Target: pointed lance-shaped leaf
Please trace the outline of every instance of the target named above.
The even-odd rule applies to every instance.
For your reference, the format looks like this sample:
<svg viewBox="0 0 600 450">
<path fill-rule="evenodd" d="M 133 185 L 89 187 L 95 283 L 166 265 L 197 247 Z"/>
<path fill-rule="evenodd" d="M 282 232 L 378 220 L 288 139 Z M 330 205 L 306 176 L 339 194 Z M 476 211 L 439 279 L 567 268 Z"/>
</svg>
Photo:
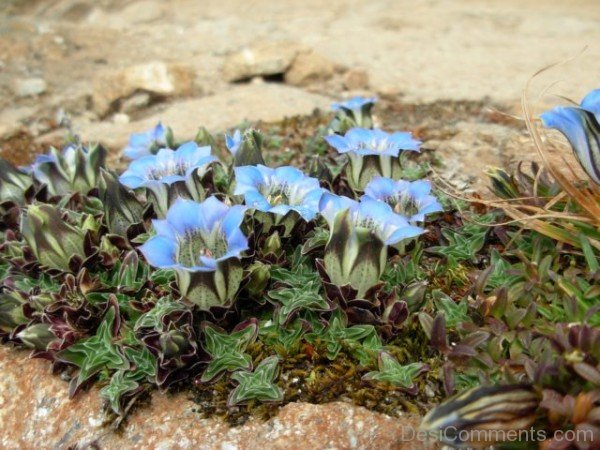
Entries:
<svg viewBox="0 0 600 450">
<path fill-rule="evenodd" d="M 15 167 L 3 158 L 0 158 L 0 203 L 11 201 L 20 204 L 24 201 L 24 192 L 31 186 L 33 182 L 30 176 Z"/>
<path fill-rule="evenodd" d="M 67 272 L 71 271 L 70 262 L 73 257 L 79 257 L 82 261 L 86 257 L 84 245 L 86 232 L 71 225 L 64 220 L 59 209 L 53 206 L 45 204 L 30 205 L 23 214 L 21 225 L 21 231 L 26 241 L 41 265 Z"/>
<path fill-rule="evenodd" d="M 145 208 L 137 198 L 133 191 L 129 189 L 118 181 L 116 175 L 102 168 L 99 183 L 99 192 L 104 208 L 107 225 L 111 233 L 126 237 L 129 227 L 143 221 Z"/>
</svg>

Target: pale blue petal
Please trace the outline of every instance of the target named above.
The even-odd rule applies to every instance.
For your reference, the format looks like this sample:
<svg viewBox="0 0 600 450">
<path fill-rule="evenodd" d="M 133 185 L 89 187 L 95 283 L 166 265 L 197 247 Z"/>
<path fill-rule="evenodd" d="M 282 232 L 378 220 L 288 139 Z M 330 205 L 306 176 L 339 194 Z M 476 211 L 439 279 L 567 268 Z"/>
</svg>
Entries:
<svg viewBox="0 0 600 450">
<path fill-rule="evenodd" d="M 421 142 L 412 138 L 412 134 L 409 132 L 397 132 L 392 134 L 389 138 L 391 142 L 393 142 L 395 148 L 402 150 L 419 151 L 419 147 Z"/>
<path fill-rule="evenodd" d="M 200 204 L 192 200 L 184 199 L 180 198 L 170 207 L 166 215 L 166 219 L 176 232 L 179 235 L 185 235 L 187 231 L 204 228 L 204 220 L 200 206 Z"/>
<path fill-rule="evenodd" d="M 134 160 L 141 157 L 149 154 L 149 149 L 143 146 L 133 146 L 129 145 L 123 149 L 123 154 L 126 158 Z"/>
<path fill-rule="evenodd" d="M 216 197 L 212 196 L 199 204 L 198 203 L 199 214 L 203 223 L 201 227 L 205 230 L 212 230 L 217 222 L 220 222 L 228 212 L 229 208 L 226 204 L 220 201 Z"/>
<path fill-rule="evenodd" d="M 419 202 L 419 212 L 423 214 L 429 214 L 437 212 L 442 212 L 444 207 L 440 204 L 435 197 L 431 196 L 427 196 L 423 201 Z"/>
<path fill-rule="evenodd" d="M 183 161 L 193 162 L 200 158 L 200 157 L 210 155 L 210 147 L 199 147 L 194 141 L 189 141 L 179 146 L 177 150 L 175 151 L 174 156 Z M 208 149 L 208 153 L 204 150 L 200 151 L 200 149 Z"/>
<path fill-rule="evenodd" d="M 247 191 L 244 195 L 244 201 L 246 205 L 251 208 L 258 209 L 256 210 L 267 212 L 271 206 L 264 196 L 257 191 Z"/>
<path fill-rule="evenodd" d="M 238 230 L 244 218 L 245 212 L 247 208 L 241 205 L 235 205 L 229 208 L 222 221 L 222 228 L 225 235 L 227 237 L 231 236 L 237 230 Z"/>
<path fill-rule="evenodd" d="M 409 192 L 412 198 L 417 200 L 424 197 L 429 195 L 431 191 L 431 183 L 426 180 L 418 180 L 411 183 L 409 188 Z"/>
<path fill-rule="evenodd" d="M 145 180 L 137 175 L 131 174 L 127 171 L 119 177 L 120 183 L 132 189 L 136 189 L 142 186 Z"/>
<path fill-rule="evenodd" d="M 341 153 L 344 153 L 350 150 L 347 146 L 347 141 L 342 136 L 335 134 L 327 136 L 324 137 L 324 138 L 330 146 L 331 146 Z"/>
<path fill-rule="evenodd" d="M 173 267 L 177 264 L 175 260 L 176 246 L 176 241 L 163 236 L 154 236 L 145 242 L 140 248 L 140 250 L 149 264 L 155 267 L 164 268 L 169 268 Z"/>
<path fill-rule="evenodd" d="M 366 197 L 359 202 L 358 210 L 361 217 L 370 217 L 380 222 L 385 222 L 390 216 L 394 216 L 393 210 L 386 202 L 379 201 L 374 200 L 369 197 Z"/>
<path fill-rule="evenodd" d="M 152 221 L 152 225 L 155 230 L 157 235 L 163 236 L 173 240 L 177 239 L 177 235 L 174 229 L 168 221 L 169 220 L 162 220 L 156 219 Z"/>
<path fill-rule="evenodd" d="M 229 256 L 238 256 L 249 248 L 247 238 L 239 228 L 237 228 L 231 233 L 227 236 L 228 252 Z"/>
<path fill-rule="evenodd" d="M 234 195 L 242 195 L 250 190 L 257 190 L 260 185 L 264 183 L 263 173 L 255 166 L 242 166 L 234 168 L 236 184 Z"/>
<path fill-rule="evenodd" d="M 599 123 L 600 121 L 600 89 L 596 89 L 588 93 L 582 101 L 581 103 L 581 107 L 586 110 L 592 112 L 595 116 Z"/>
<path fill-rule="evenodd" d="M 419 227 L 411 225 L 405 225 L 397 228 L 391 233 L 387 237 L 384 242 L 387 245 L 393 245 L 405 239 L 409 239 L 414 238 L 424 233 L 425 230 Z"/>
<path fill-rule="evenodd" d="M 236 130 L 233 135 L 234 136 L 225 135 L 226 145 L 229 151 L 235 156 L 235 155 L 239 149 L 240 146 L 242 141 L 242 138 L 240 130 Z"/>
<path fill-rule="evenodd" d="M 271 207 L 270 207 L 268 211 L 274 214 L 280 215 L 283 216 L 285 215 L 292 210 L 297 210 L 297 207 L 293 207 L 289 205 L 280 204 L 282 205 L 278 205 Z"/>
<path fill-rule="evenodd" d="M 396 193 L 396 182 L 390 178 L 377 176 L 371 179 L 371 180 L 365 188 L 364 194 L 374 199 L 385 201 Z"/>
<path fill-rule="evenodd" d="M 167 166 L 173 162 L 175 155 L 175 151 L 171 149 L 166 148 L 162 148 L 154 155 L 152 155 L 148 158 L 155 158 L 151 161 L 153 161 L 154 165 L 163 165 Z"/>
<path fill-rule="evenodd" d="M 330 227 L 332 227 L 336 216 L 340 211 L 347 209 L 354 209 L 358 208 L 358 203 L 350 198 L 335 195 L 329 192 L 324 192 L 319 202 L 319 211 L 328 223 Z"/>
<path fill-rule="evenodd" d="M 373 130 L 364 128 L 356 127 L 353 128 L 349 129 L 346 133 L 345 137 L 349 139 L 354 144 L 363 142 L 367 142 L 374 138 L 381 138 L 380 130 Z"/>
<path fill-rule="evenodd" d="M 147 155 L 139 158 L 131 162 L 128 169 L 125 173 L 131 172 L 141 177 L 147 177 L 147 174 L 153 170 L 156 166 L 155 155 Z"/>
<path fill-rule="evenodd" d="M 166 137 L 166 129 L 162 124 L 160 121 L 152 131 L 151 136 L 152 134 L 152 140 L 159 142 L 163 142 Z"/>
<path fill-rule="evenodd" d="M 291 184 L 295 183 L 300 180 L 306 177 L 299 169 L 289 166 L 285 166 L 275 169 L 272 175 L 275 182 L 279 184 L 284 183 Z"/>
<path fill-rule="evenodd" d="M 585 130 L 584 116 L 589 113 L 579 108 L 571 107 L 557 107 L 540 115 L 543 124 L 547 127 L 556 129 L 565 135 L 587 173 L 598 183 L 600 183 L 600 174 L 598 169 L 592 160 L 592 152 L 589 146 L 588 137 Z"/>
</svg>

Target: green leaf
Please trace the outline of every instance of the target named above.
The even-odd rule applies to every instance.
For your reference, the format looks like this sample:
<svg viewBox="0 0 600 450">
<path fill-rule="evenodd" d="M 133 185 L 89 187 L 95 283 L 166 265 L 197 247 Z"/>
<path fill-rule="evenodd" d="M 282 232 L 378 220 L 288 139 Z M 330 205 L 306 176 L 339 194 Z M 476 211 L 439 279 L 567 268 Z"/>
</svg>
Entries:
<svg viewBox="0 0 600 450">
<path fill-rule="evenodd" d="M 467 313 L 468 311 L 468 304 L 466 298 L 463 298 L 460 302 L 456 302 L 446 294 L 439 290 L 436 290 L 432 292 L 433 299 L 438 311 L 443 313 L 445 317 L 445 321 L 448 328 L 454 328 L 462 323 L 471 321 Z"/>
<path fill-rule="evenodd" d="M 595 273 L 600 269 L 600 265 L 591 245 L 589 239 L 582 232 L 579 236 L 581 247 L 590 272 Z"/>
<path fill-rule="evenodd" d="M 305 332 L 301 319 L 297 319 L 285 327 L 276 320 L 266 322 L 260 325 L 259 334 L 263 343 L 273 348 L 281 357 L 285 357 L 291 354 L 294 350 L 298 348 L 300 341 Z"/>
<path fill-rule="evenodd" d="M 115 413 L 120 415 L 123 412 L 121 404 L 122 398 L 126 395 L 137 390 L 140 385 L 130 374 L 131 372 L 119 370 L 113 374 L 108 385 L 101 389 L 100 393 L 101 397 L 107 400 Z"/>
<path fill-rule="evenodd" d="M 112 330 L 115 319 L 116 311 L 116 307 L 110 307 L 107 312 L 105 317 L 94 336 L 83 340 L 58 353 L 57 356 L 58 359 L 78 366 L 80 370 L 76 378 L 71 381 L 70 390 L 70 395 L 73 396 L 80 387 L 85 382 L 102 370 L 107 369 L 115 370 L 129 367 L 129 363 L 125 358 L 119 346 L 113 343 L 113 339 Z"/>
<path fill-rule="evenodd" d="M 240 330 L 231 333 L 221 332 L 207 323 L 203 324 L 203 328 L 205 336 L 205 340 L 204 349 L 209 353 L 212 358 L 205 370 L 201 378 L 201 382 L 207 382 L 215 379 L 225 371 L 233 371 L 241 369 L 249 370 L 252 366 L 252 358 L 244 352 L 248 345 L 255 340 L 258 330 L 258 326 L 256 322 L 252 322 Z"/>
<path fill-rule="evenodd" d="M 270 291 L 268 295 L 279 308 L 277 314 L 279 323 L 284 324 L 292 314 L 302 309 L 311 309 L 321 311 L 325 311 L 331 309 L 328 303 L 319 292 L 320 284 L 311 281 L 302 287 L 296 287 L 284 288 Z"/>
<path fill-rule="evenodd" d="M 427 368 L 423 363 L 413 363 L 406 365 L 401 365 L 392 355 L 382 350 L 379 355 L 379 366 L 378 371 L 373 371 L 368 373 L 363 376 L 363 380 L 372 380 L 390 383 L 405 389 L 414 389 L 414 379 Z"/>
<path fill-rule="evenodd" d="M 278 386 L 274 382 L 277 377 L 279 360 L 277 356 L 271 356 L 262 361 L 253 372 L 238 371 L 233 374 L 231 378 L 239 383 L 229 396 L 228 405 L 231 406 L 254 400 L 265 402 L 277 402 L 283 400 L 283 390 Z"/>
<path fill-rule="evenodd" d="M 329 324 L 324 330 L 316 330 L 306 335 L 306 339 L 310 342 L 315 343 L 318 341 L 326 343 L 327 354 L 327 358 L 331 360 L 335 360 L 343 345 L 348 345 L 359 344 L 364 339 L 376 332 L 375 328 L 371 325 L 356 325 L 351 327 L 347 327 L 347 320 L 341 311 L 337 310 L 332 314 Z"/>
</svg>

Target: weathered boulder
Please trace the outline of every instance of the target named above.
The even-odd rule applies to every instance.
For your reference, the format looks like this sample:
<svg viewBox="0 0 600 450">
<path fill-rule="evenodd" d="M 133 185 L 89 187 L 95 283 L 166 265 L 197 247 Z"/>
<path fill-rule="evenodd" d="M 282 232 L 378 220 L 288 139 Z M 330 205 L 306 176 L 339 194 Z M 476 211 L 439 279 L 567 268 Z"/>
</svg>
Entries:
<svg viewBox="0 0 600 450">
<path fill-rule="evenodd" d="M 182 64 L 168 63 L 161 61 L 154 61 L 143 64 L 131 66 L 123 69 L 110 71 L 101 75 L 94 81 L 93 100 L 94 110 L 103 117 L 108 113 L 117 101 L 124 100 L 141 91 L 160 96 L 180 96 L 190 94 L 193 88 L 194 74 L 190 67 Z"/>
<path fill-rule="evenodd" d="M 150 404 L 141 405 L 131 413 L 119 432 L 114 431 L 104 423 L 101 400 L 97 387 L 79 394 L 72 400 L 68 400 L 68 384 L 59 377 L 51 374 L 47 361 L 29 359 L 27 352 L 2 346 L 0 352 L 0 448 L 13 449 L 51 448 L 56 449 L 78 448 L 123 449 L 208 449 L 222 450 L 307 449 L 403 449 L 432 448 L 430 444 L 415 439 L 419 418 L 410 416 L 396 419 L 342 402 L 319 405 L 292 403 L 283 407 L 277 416 L 265 422 L 252 419 L 242 426 L 231 427 L 219 419 L 202 419 L 194 410 L 195 405 L 186 393 L 172 394 L 153 393 Z"/>
<path fill-rule="evenodd" d="M 295 86 L 305 86 L 317 81 L 325 81 L 331 78 L 335 73 L 335 64 L 328 59 L 321 55 L 312 51 L 310 52 L 303 52 L 297 55 L 292 64 L 285 74 L 285 82 Z"/>
<path fill-rule="evenodd" d="M 256 43 L 241 50 L 233 53 L 227 56 L 223 64 L 222 73 L 225 81 L 232 82 L 250 79 L 256 76 L 262 76 L 281 75 L 285 73 L 300 53 L 306 49 L 302 46 L 293 42 L 283 41 L 271 41 Z"/>
</svg>

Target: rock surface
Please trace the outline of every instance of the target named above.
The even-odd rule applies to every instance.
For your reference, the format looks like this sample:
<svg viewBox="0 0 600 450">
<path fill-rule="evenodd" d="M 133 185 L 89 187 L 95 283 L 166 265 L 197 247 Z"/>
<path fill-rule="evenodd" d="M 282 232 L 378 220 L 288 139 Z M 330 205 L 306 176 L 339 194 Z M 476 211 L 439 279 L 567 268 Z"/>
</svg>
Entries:
<svg viewBox="0 0 600 450">
<path fill-rule="evenodd" d="M 351 91 L 353 90 L 368 89 L 369 85 L 369 78 L 368 73 L 365 69 L 359 68 L 352 68 L 345 73 L 343 79 L 343 84 L 345 88 Z"/>
<path fill-rule="evenodd" d="M 43 448 L 66 449 L 76 445 L 80 448 L 123 449 L 201 449 L 205 450 L 322 449 L 406 449 L 427 448 L 427 444 L 414 439 L 419 419 L 411 416 L 395 419 L 341 402 L 323 405 L 289 404 L 282 408 L 279 415 L 266 422 L 251 420 L 241 427 L 231 427 L 219 419 L 202 419 L 193 411 L 194 405 L 185 394 L 170 394 L 153 393 L 150 405 L 143 405 L 133 411 L 118 433 L 104 424 L 101 399 L 95 387 L 69 401 L 67 383 L 50 374 L 49 364 L 41 360 L 30 360 L 26 351 L 0 347 L 0 446 L 7 449 L 39 449 Z"/>
<path fill-rule="evenodd" d="M 194 77 L 191 68 L 182 64 L 170 64 L 160 61 L 156 61 L 128 67 L 120 70 L 112 71 L 97 78 L 94 85 L 93 102 L 95 111 L 104 116 L 110 109 L 114 102 L 124 99 L 140 91 L 162 96 L 178 96 L 190 94 L 192 90 Z"/>
<path fill-rule="evenodd" d="M 293 62 L 285 74 L 284 79 L 286 83 L 296 86 L 305 86 L 318 81 L 326 81 L 333 77 L 335 70 L 335 65 L 328 59 L 314 52 L 304 52 L 297 55 Z"/>
<path fill-rule="evenodd" d="M 27 78 L 25 79 L 19 79 L 14 82 L 14 92 L 17 96 L 22 97 L 31 97 L 40 95 L 44 93 L 47 88 L 47 84 L 45 80 L 41 78 Z"/>
<path fill-rule="evenodd" d="M 225 60 L 223 67 L 223 76 L 226 80 L 231 82 L 249 79 L 255 76 L 262 76 L 277 75 L 285 73 L 297 56 L 303 49 L 303 47 L 293 42 L 279 41 L 257 43 L 229 55 Z"/>
<path fill-rule="evenodd" d="M 195 99 L 183 100 L 173 103 L 165 109 L 141 120 L 128 123 L 100 122 L 93 122 L 74 120 L 75 129 L 85 140 L 99 141 L 114 149 L 120 149 L 125 146 L 130 134 L 152 128 L 160 121 L 171 126 L 178 140 L 192 139 L 196 134 L 200 126 L 205 126 L 210 132 L 217 132 L 241 123 L 246 120 L 269 122 L 296 115 L 309 114 L 316 108 L 328 109 L 330 101 L 325 97 L 314 94 L 308 94 L 296 88 L 270 83 L 245 84 L 216 95 Z M 43 136 L 39 142 L 51 142 L 63 134 L 61 130 L 50 135 Z"/>
</svg>

